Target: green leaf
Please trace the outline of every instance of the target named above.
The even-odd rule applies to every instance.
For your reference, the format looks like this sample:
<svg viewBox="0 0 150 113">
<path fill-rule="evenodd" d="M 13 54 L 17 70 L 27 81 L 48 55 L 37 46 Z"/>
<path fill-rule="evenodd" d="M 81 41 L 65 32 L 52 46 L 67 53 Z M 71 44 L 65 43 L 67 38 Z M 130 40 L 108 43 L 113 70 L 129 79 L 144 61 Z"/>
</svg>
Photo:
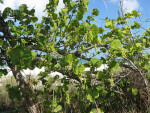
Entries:
<svg viewBox="0 0 150 113">
<path fill-rule="evenodd" d="M 137 30 L 138 29 L 140 28 L 140 24 L 139 23 L 134 21 L 134 26 Z"/>
<path fill-rule="evenodd" d="M 142 43 L 136 43 L 137 48 L 138 47 L 142 47 Z"/>
<path fill-rule="evenodd" d="M 96 109 L 98 108 L 94 108 L 89 112 L 92 113 L 104 113 L 100 108 Z"/>
<path fill-rule="evenodd" d="M 99 93 L 95 88 L 92 93 L 92 94 L 94 98 L 98 98 L 99 97 Z"/>
<path fill-rule="evenodd" d="M 119 63 L 114 60 L 110 63 L 110 69 L 111 67 L 112 71 L 114 71 L 118 70 L 119 66 Z"/>
<path fill-rule="evenodd" d="M 14 25 L 14 21 L 10 20 L 8 20 L 8 26 L 10 26 Z"/>
<path fill-rule="evenodd" d="M 69 4 L 70 2 L 70 0 L 63 0 L 64 5 L 65 4 Z"/>
<path fill-rule="evenodd" d="M 13 86 L 7 85 L 6 88 L 8 92 L 9 97 L 11 100 L 16 99 L 19 101 L 21 100 L 21 93 L 18 86 Z"/>
<path fill-rule="evenodd" d="M 130 13 L 133 14 L 134 17 L 137 18 L 137 16 L 141 15 L 135 10 L 134 10 Z"/>
<path fill-rule="evenodd" d="M 98 59 L 97 58 L 93 58 L 89 61 L 94 65 L 97 63 Z"/>
<path fill-rule="evenodd" d="M 38 21 L 38 18 L 36 17 L 31 17 L 31 22 L 34 23 Z"/>
<path fill-rule="evenodd" d="M 76 6 L 76 2 L 75 1 L 71 1 L 70 4 L 72 8 Z"/>
<path fill-rule="evenodd" d="M 125 16 L 126 17 L 130 19 L 130 18 L 134 18 L 132 14 L 128 13 L 126 13 Z"/>
<path fill-rule="evenodd" d="M 66 57 L 65 61 L 68 63 L 73 62 L 74 55 L 72 54 L 68 54 Z"/>
<path fill-rule="evenodd" d="M 125 29 L 129 29 L 129 26 L 127 25 L 125 25 Z"/>
<path fill-rule="evenodd" d="M 106 53 L 107 49 L 106 51 L 106 48 L 102 47 L 101 50 L 103 53 Z"/>
<path fill-rule="evenodd" d="M 97 91 L 99 91 L 103 88 L 99 85 L 97 85 L 96 88 Z"/>
<path fill-rule="evenodd" d="M 88 93 L 87 98 L 90 102 L 94 102 L 95 99 L 89 94 Z"/>
<path fill-rule="evenodd" d="M 37 55 L 37 53 L 33 51 L 31 51 L 32 57 L 32 61 Z"/>
<path fill-rule="evenodd" d="M 99 33 L 102 34 L 104 34 L 102 33 L 106 30 L 105 29 L 104 30 L 101 26 L 99 29 Z"/>
<path fill-rule="evenodd" d="M 12 49 L 11 50 L 9 53 L 9 58 L 10 56 L 11 62 L 15 65 L 16 65 L 20 68 L 26 69 L 26 67 L 27 69 L 30 64 L 32 60 L 32 55 L 30 50 L 26 48 L 21 48 L 20 46 L 16 46 L 18 47 L 15 47 Z"/>
<path fill-rule="evenodd" d="M 41 35 L 38 39 L 38 43 L 43 46 L 47 45 L 46 44 L 46 39 L 42 36 Z"/>
<path fill-rule="evenodd" d="M 97 79 L 101 79 L 103 76 L 103 72 L 102 71 L 98 71 L 97 75 Z"/>
<path fill-rule="evenodd" d="M 107 21 L 109 22 L 106 22 L 105 27 L 107 28 L 111 28 L 113 26 L 111 21 Z"/>
<path fill-rule="evenodd" d="M 98 68 L 102 65 L 103 61 L 104 60 L 98 60 L 96 64 L 96 68 Z"/>
<path fill-rule="evenodd" d="M 97 38 L 98 36 L 99 30 L 98 26 L 97 26 L 94 24 L 92 24 L 90 28 L 90 29 L 92 32 L 93 38 Z"/>
<path fill-rule="evenodd" d="M 123 45 L 121 44 L 120 40 L 116 39 L 114 40 L 110 43 L 110 47 L 113 49 L 117 49 Z"/>
<path fill-rule="evenodd" d="M 135 95 L 139 94 L 138 93 L 138 89 L 134 88 L 132 88 L 132 93 Z"/>
<path fill-rule="evenodd" d="M 87 32 L 90 26 L 89 23 L 88 23 L 84 21 L 83 24 L 80 25 L 80 33 L 84 35 L 85 32 Z"/>
<path fill-rule="evenodd" d="M 88 88 L 87 91 L 87 93 L 91 95 L 92 93 L 92 92 L 91 88 Z"/>
<path fill-rule="evenodd" d="M 7 75 L 8 73 L 7 69 L 0 69 L 0 73 L 1 73 L 0 77 L 3 75 L 1 74 Z"/>
<path fill-rule="evenodd" d="M 81 49 L 84 50 L 84 46 L 85 45 L 81 44 Z"/>
<path fill-rule="evenodd" d="M 36 9 L 31 9 L 29 12 L 30 15 L 34 16 L 35 10 Z"/>
<path fill-rule="evenodd" d="M 63 106 L 59 105 L 52 111 L 57 112 L 61 111 L 62 107 Z"/>
<path fill-rule="evenodd" d="M 97 16 L 99 15 L 99 13 L 98 9 L 94 8 L 96 9 L 92 9 L 91 11 L 92 15 Z"/>
<path fill-rule="evenodd" d="M 82 20 L 83 18 L 84 12 L 78 11 L 77 14 L 77 18 L 78 20 Z"/>
<path fill-rule="evenodd" d="M 76 66 L 73 71 L 77 76 L 79 73 L 78 67 Z"/>
<path fill-rule="evenodd" d="M 114 67 L 113 66 L 112 71 L 114 71 L 118 70 L 119 66 L 119 63 L 116 63 Z"/>
<path fill-rule="evenodd" d="M 85 72 L 85 68 L 84 65 L 80 65 L 79 67 L 79 71 L 82 73 Z"/>
<path fill-rule="evenodd" d="M 83 0 L 85 5 L 89 5 L 88 4 L 90 0 Z"/>
<path fill-rule="evenodd" d="M 6 7 L 8 8 L 5 8 L 3 12 L 2 16 L 5 20 L 7 17 L 8 16 L 13 16 L 13 11 L 10 7 Z"/>
<path fill-rule="evenodd" d="M 1 38 L 0 40 L 0 46 L 4 45 L 3 44 L 3 40 Z"/>
<path fill-rule="evenodd" d="M 63 14 L 67 14 L 68 12 L 68 8 L 62 8 L 61 10 Z"/>
<path fill-rule="evenodd" d="M 19 11 L 23 12 L 28 13 L 27 7 L 28 8 L 26 4 L 21 4 L 23 5 L 19 6 Z"/>
<path fill-rule="evenodd" d="M 97 52 L 97 45 L 95 43 L 94 47 L 96 52 Z"/>
</svg>

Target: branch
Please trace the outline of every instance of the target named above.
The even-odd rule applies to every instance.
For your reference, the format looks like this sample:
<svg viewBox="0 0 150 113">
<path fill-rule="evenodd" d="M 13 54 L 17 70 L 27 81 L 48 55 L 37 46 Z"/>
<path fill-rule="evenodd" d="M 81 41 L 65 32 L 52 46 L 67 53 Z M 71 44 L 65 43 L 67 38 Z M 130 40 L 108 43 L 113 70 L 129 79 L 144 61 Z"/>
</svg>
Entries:
<svg viewBox="0 0 150 113">
<path fill-rule="evenodd" d="M 121 77 L 118 81 L 114 83 L 114 84 L 115 85 L 110 88 L 111 89 L 124 78 L 130 74 L 131 72 L 131 71 L 126 74 L 127 75 L 122 76 L 118 76 Z"/>
<path fill-rule="evenodd" d="M 85 48 L 84 47 L 84 51 L 83 49 L 82 52 L 87 51 L 95 47 L 93 44 L 92 46 Z M 107 49 L 107 45 L 100 45 L 96 44 L 97 47 L 106 47 Z M 78 50 L 72 53 L 75 53 L 73 54 L 80 52 Z"/>
<path fill-rule="evenodd" d="M 140 24 L 144 22 L 149 19 L 150 19 L 150 17 L 147 18 L 140 22 Z"/>
<path fill-rule="evenodd" d="M 62 73 L 62 74 L 67 76 L 68 78 L 77 80 L 80 84 L 81 82 L 81 81 L 78 76 L 78 75 L 75 74 L 71 71 L 66 72 L 62 69 L 59 69 L 61 70 L 58 70 L 58 72 Z"/>
</svg>

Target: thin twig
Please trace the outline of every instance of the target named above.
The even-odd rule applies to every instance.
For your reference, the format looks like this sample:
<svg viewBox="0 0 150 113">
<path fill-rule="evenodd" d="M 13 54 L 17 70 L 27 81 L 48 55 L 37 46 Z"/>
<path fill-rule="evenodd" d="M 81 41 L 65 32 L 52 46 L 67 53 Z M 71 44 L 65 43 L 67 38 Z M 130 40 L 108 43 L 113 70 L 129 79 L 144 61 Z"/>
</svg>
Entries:
<svg viewBox="0 0 150 113">
<path fill-rule="evenodd" d="M 96 102 L 97 101 L 94 102 L 98 113 L 99 113 L 98 106 Z"/>
<path fill-rule="evenodd" d="M 130 74 L 131 72 L 131 71 L 126 74 L 127 75 L 121 76 L 121 78 L 115 83 L 113 84 L 115 85 L 110 88 L 111 89 L 124 78 Z"/>
<path fill-rule="evenodd" d="M 150 17 L 147 18 L 140 22 L 140 24 L 144 22 L 149 19 L 150 19 Z"/>
</svg>

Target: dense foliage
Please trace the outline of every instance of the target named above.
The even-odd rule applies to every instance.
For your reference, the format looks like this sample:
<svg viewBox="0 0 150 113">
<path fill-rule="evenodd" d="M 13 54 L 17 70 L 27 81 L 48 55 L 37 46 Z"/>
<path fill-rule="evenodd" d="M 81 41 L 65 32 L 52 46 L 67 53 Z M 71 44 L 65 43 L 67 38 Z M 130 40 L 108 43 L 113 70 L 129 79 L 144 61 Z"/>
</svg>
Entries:
<svg viewBox="0 0 150 113">
<path fill-rule="evenodd" d="M 15 86 L 8 84 L 6 88 L 10 99 L 22 102 L 21 109 L 25 106 L 27 107 L 23 110 L 33 113 L 44 112 L 50 113 L 51 112 L 69 112 L 78 113 L 83 112 L 87 113 L 108 112 L 148 112 L 149 104 L 149 87 L 148 82 L 150 66 L 149 58 L 150 54 L 145 54 L 142 52 L 150 47 L 150 28 L 147 28 L 144 33 L 135 34 L 135 30 L 141 28 L 140 22 L 135 21 L 135 19 L 141 15 L 135 10 L 130 13 L 123 14 L 116 19 L 109 19 L 108 16 L 105 20 L 105 26 L 98 27 L 95 17 L 99 15 L 99 11 L 96 9 L 92 9 L 90 15 L 84 16 L 88 10 L 88 0 L 78 0 L 74 1 L 70 0 L 63 0 L 65 7 L 58 13 L 54 12 L 56 11 L 59 0 L 49 0 L 45 10 L 47 14 L 46 18 L 43 15 L 41 23 L 38 23 L 38 18 L 34 16 L 35 10 L 33 9 L 29 10 L 27 6 L 23 4 L 16 10 L 12 10 L 10 7 L 6 8 L 0 15 L 0 66 L 7 65 L 11 70 L 16 81 L 19 84 Z M 22 75 L 21 71 L 28 68 L 32 70 L 36 67 L 40 68 L 45 67 L 45 72 L 42 72 L 38 75 L 40 80 L 27 82 Z M 66 76 L 61 81 L 62 85 L 54 87 L 52 84 L 58 79 L 57 77 L 45 79 L 51 71 L 56 71 L 61 73 Z M 36 90 L 32 88 L 32 85 L 37 86 L 38 81 L 42 81 L 43 88 Z M 95 71 L 95 69 L 100 67 L 103 64 L 107 64 L 108 68 L 100 71 Z M 6 69 L 0 69 L 0 76 L 8 74 Z M 87 63 L 79 63 L 79 59 L 84 59 L 90 61 Z M 90 67 L 89 73 L 84 71 L 86 67 Z M 105 54 L 105 57 L 97 57 L 101 54 Z M 129 22 L 132 18 L 133 23 Z"/>
</svg>

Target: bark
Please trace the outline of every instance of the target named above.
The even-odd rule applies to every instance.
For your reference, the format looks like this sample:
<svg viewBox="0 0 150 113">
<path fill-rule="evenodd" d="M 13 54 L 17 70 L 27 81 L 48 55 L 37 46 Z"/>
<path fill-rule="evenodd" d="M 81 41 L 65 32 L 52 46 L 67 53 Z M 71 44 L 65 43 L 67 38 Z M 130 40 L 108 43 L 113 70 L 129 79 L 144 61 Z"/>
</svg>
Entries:
<svg viewBox="0 0 150 113">
<path fill-rule="evenodd" d="M 39 106 L 38 108 L 38 103 L 35 99 L 31 98 L 31 96 L 33 93 L 32 88 L 31 90 L 30 84 L 25 81 L 21 72 L 21 70 L 19 70 L 18 71 L 17 66 L 10 66 L 11 69 L 14 76 L 16 80 L 19 85 L 20 89 L 22 89 L 22 93 L 26 94 L 25 95 L 24 99 L 25 97 L 25 103 L 27 110 L 28 108 L 29 113 L 40 113 Z M 30 93 L 26 91 L 30 90 Z"/>
</svg>

